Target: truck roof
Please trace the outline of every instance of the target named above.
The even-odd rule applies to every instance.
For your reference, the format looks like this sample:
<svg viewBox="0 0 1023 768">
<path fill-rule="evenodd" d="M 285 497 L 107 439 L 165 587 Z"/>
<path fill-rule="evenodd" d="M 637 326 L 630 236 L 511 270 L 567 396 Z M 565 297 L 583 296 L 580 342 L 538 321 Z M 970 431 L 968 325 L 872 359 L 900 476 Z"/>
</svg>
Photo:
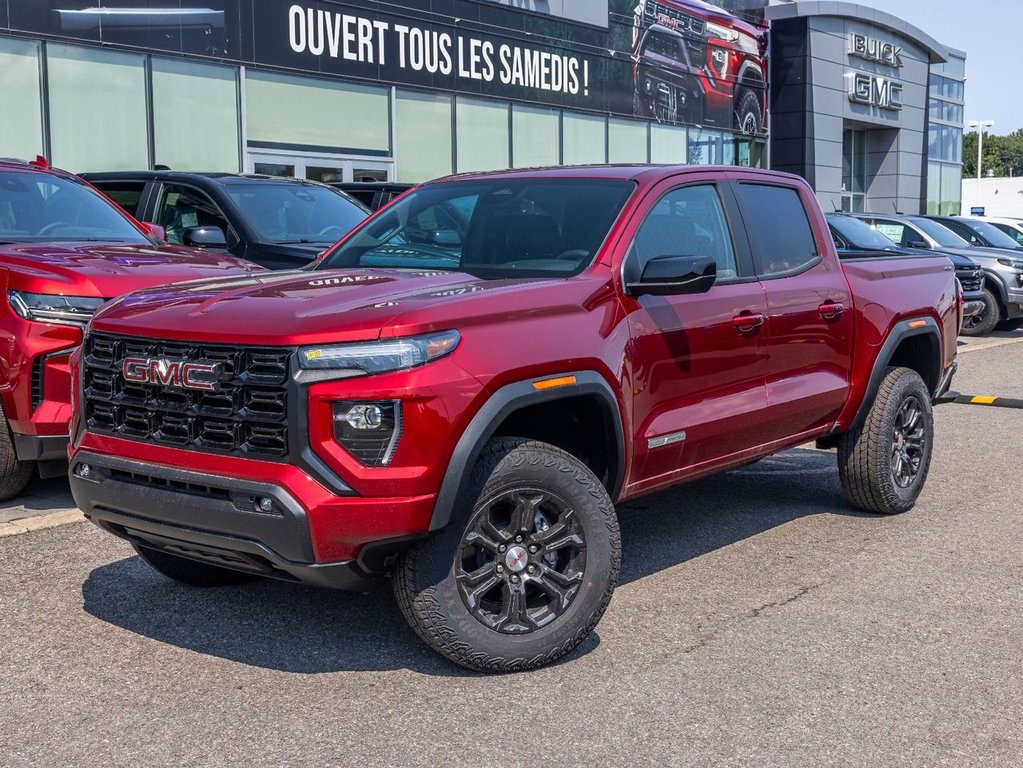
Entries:
<svg viewBox="0 0 1023 768">
<path fill-rule="evenodd" d="M 454 181 L 478 178 L 574 178 L 619 179 L 650 182 L 684 173 L 753 175 L 805 183 L 801 177 L 782 172 L 728 165 L 681 165 L 659 164 L 595 164 L 591 165 L 527 168 L 487 172 L 471 172 L 443 177 L 430 183 Z"/>
</svg>

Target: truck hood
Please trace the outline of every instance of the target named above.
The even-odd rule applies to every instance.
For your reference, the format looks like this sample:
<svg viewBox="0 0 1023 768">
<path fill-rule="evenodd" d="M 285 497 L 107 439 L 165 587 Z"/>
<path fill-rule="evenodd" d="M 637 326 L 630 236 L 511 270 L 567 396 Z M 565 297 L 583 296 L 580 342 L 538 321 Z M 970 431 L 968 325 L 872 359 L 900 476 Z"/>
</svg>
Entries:
<svg viewBox="0 0 1023 768">
<path fill-rule="evenodd" d="M 151 245 L 74 242 L 56 243 L 0 244 L 0 267 L 9 269 L 9 286 L 27 291 L 102 298 L 109 299 L 140 288 L 198 279 L 265 272 L 263 268 L 228 255 L 168 244 Z"/>
<path fill-rule="evenodd" d="M 485 280 L 460 272 L 413 272 L 387 269 L 295 270 L 234 279 L 202 281 L 176 287 L 138 291 L 106 306 L 92 321 L 94 330 L 158 338 L 177 338 L 215 343 L 227 339 L 242 344 L 293 345 L 368 340 L 396 331 L 394 321 L 402 315 L 417 318 L 400 324 L 400 334 L 432 330 L 431 321 L 468 323 L 494 311 L 534 311 L 529 299 L 537 300 L 536 289 L 542 285 L 565 286 L 564 278 Z M 457 303 L 457 311 L 436 311 L 440 305 Z"/>
</svg>

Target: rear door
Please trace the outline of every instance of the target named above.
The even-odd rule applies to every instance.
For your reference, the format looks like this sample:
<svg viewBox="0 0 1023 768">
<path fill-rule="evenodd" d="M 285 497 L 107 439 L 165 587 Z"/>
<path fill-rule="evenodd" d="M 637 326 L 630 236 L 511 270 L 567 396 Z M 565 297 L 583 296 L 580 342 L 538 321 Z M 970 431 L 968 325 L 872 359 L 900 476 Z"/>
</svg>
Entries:
<svg viewBox="0 0 1023 768">
<path fill-rule="evenodd" d="M 103 180 L 89 182 L 130 215 L 140 221 L 146 221 L 146 202 L 148 195 L 147 183 L 143 181 L 121 180 Z"/>
<path fill-rule="evenodd" d="M 764 444 L 786 439 L 834 422 L 848 398 L 854 324 L 853 298 L 838 259 L 824 257 L 825 239 L 831 236 L 822 220 L 807 213 L 817 205 L 803 188 L 778 182 L 738 178 L 734 185 L 749 234 L 756 271 L 766 295 L 768 309 L 763 341 L 766 351 L 767 416 L 759 441 Z"/>
<path fill-rule="evenodd" d="M 622 269 L 625 283 L 638 278 L 647 262 L 654 257 L 687 255 L 713 257 L 717 265 L 717 283 L 705 294 L 669 296 L 624 296 L 632 343 L 632 417 L 635 452 L 630 482 L 633 493 L 669 482 L 683 470 L 733 454 L 755 445 L 766 405 L 764 354 L 761 333 L 767 310 L 765 293 L 753 274 L 749 251 L 729 189 L 718 183 L 719 175 L 688 174 L 681 185 L 678 180 L 664 182 L 648 194 L 649 205 L 633 221 Z"/>
</svg>

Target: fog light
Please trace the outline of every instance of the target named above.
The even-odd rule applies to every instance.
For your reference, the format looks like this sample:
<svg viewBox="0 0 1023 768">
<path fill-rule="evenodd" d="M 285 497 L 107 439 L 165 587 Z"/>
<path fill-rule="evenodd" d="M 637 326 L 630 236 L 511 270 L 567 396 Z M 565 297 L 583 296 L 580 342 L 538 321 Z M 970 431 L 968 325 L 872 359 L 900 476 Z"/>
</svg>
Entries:
<svg viewBox="0 0 1023 768">
<path fill-rule="evenodd" d="M 333 404 L 334 438 L 344 449 L 365 466 L 386 466 L 392 461 L 402 431 L 401 402 L 396 401 L 366 402 L 344 401 Z"/>
<path fill-rule="evenodd" d="M 260 497 L 257 503 L 257 508 L 260 512 L 267 513 L 271 513 L 274 509 L 274 504 L 273 499 L 266 497 Z"/>
<path fill-rule="evenodd" d="M 82 478 L 85 479 L 90 477 L 92 473 L 91 466 L 83 463 L 79 465 L 77 475 Z"/>
</svg>

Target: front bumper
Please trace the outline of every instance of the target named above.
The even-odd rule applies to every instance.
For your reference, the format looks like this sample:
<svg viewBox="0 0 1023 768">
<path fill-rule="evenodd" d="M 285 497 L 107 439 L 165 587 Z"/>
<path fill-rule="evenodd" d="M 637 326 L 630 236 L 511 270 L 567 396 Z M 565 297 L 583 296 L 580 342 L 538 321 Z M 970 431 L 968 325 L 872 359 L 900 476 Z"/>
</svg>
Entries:
<svg viewBox="0 0 1023 768">
<path fill-rule="evenodd" d="M 963 317 L 972 317 L 982 314 L 986 305 L 984 301 L 978 300 L 968 300 L 963 302 Z"/>
<path fill-rule="evenodd" d="M 76 502 L 90 520 L 103 529 L 134 544 L 162 550 L 175 555 L 265 577 L 349 591 L 364 590 L 371 576 L 387 567 L 392 556 L 410 543 L 406 540 L 387 540 L 363 547 L 357 559 L 325 563 L 315 563 L 307 513 L 287 490 L 275 484 L 235 479 L 171 467 L 155 465 L 80 451 L 73 459 L 70 475 L 71 489 Z M 270 512 L 260 511 L 258 503 L 265 498 L 272 502 Z"/>
</svg>

